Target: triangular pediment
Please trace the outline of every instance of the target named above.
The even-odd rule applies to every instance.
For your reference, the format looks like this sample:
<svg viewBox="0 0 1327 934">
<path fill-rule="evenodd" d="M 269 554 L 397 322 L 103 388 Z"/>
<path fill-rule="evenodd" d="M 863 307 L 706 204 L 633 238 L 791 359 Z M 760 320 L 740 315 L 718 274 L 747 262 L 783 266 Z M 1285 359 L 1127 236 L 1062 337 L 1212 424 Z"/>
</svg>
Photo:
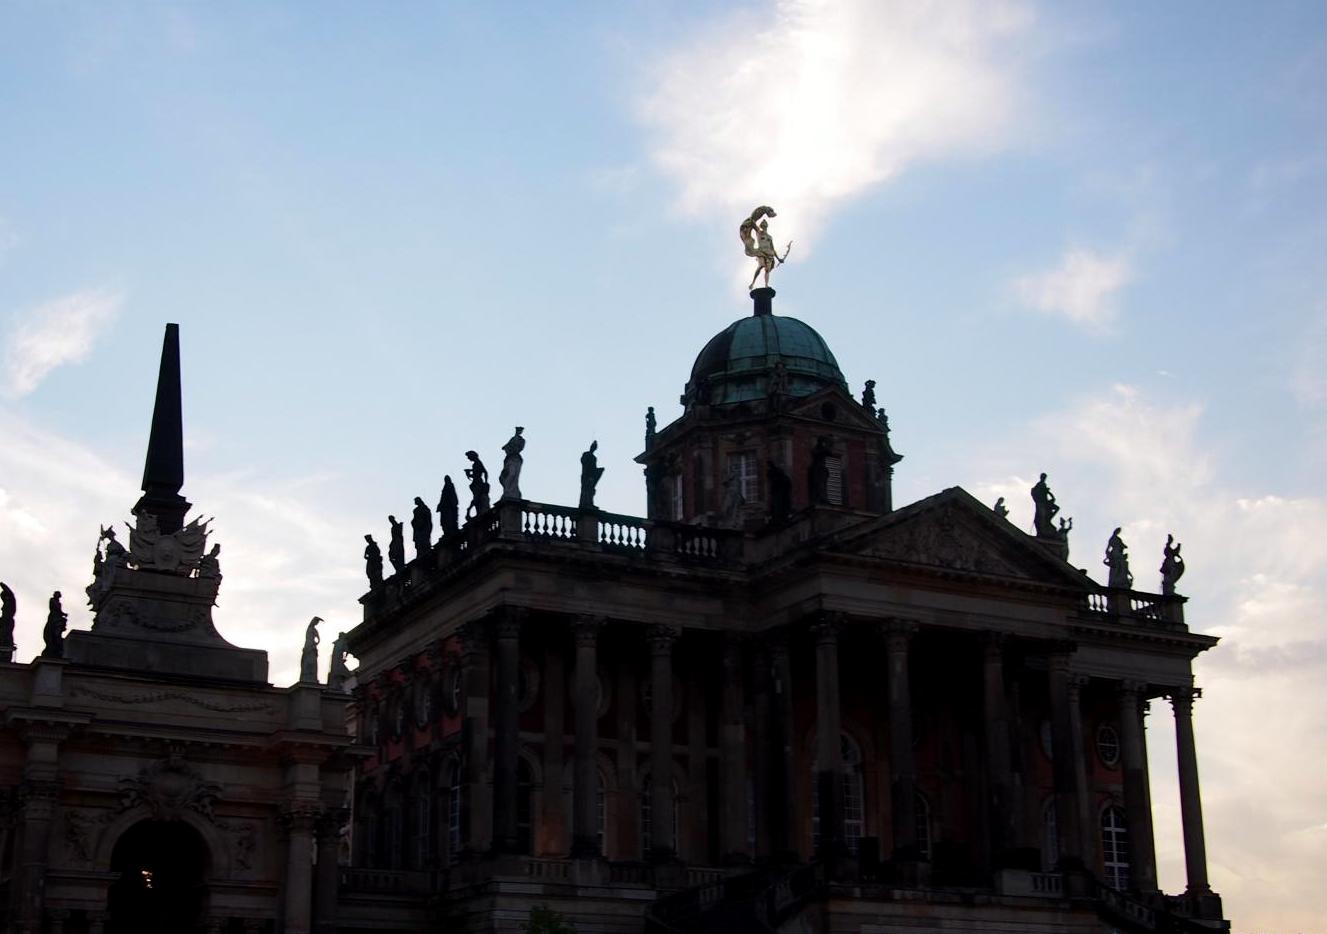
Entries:
<svg viewBox="0 0 1327 934">
<path fill-rule="evenodd" d="M 1051 586 L 1087 590 L 1093 585 L 1087 577 L 1029 535 L 1021 531 L 960 488 L 954 487 L 905 507 L 846 533 L 830 547 L 833 551 L 961 573 L 1004 578 Z"/>
<path fill-rule="evenodd" d="M 818 421 L 831 421 L 840 427 L 880 431 L 881 425 L 875 412 L 866 408 L 843 389 L 837 386 L 829 386 L 811 395 L 790 400 L 786 403 L 785 410 L 788 414 L 812 418 Z M 827 404 L 832 409 L 826 410 Z"/>
</svg>

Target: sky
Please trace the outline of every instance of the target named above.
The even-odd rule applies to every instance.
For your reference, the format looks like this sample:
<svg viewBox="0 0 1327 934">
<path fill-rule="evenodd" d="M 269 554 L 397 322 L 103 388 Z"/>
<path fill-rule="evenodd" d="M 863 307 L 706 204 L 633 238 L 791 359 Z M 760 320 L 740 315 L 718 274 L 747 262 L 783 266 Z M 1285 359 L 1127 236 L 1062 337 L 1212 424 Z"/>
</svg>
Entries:
<svg viewBox="0 0 1327 934">
<path fill-rule="evenodd" d="M 388 513 L 407 517 L 414 495 L 435 503 L 444 473 L 459 479 L 469 447 L 495 468 L 514 424 L 526 427 L 524 495 L 543 502 L 575 503 L 581 451 L 598 439 L 604 508 L 643 515 L 639 453 L 647 404 L 670 422 L 695 355 L 710 336 L 750 311 L 738 222 L 758 203 L 776 207 L 772 233 L 793 252 L 774 277 L 776 312 L 804 319 L 825 337 L 855 391 L 870 377 L 892 421 L 898 504 L 959 484 L 987 502 L 1004 495 L 1019 526 L 1031 526 L 1029 488 L 1042 470 L 1074 525 L 1071 560 L 1104 580 L 1100 556 L 1112 528 L 1122 526 L 1140 588 L 1154 590 L 1166 533 L 1184 542 L 1189 626 L 1223 641 L 1194 664 L 1204 695 L 1195 708 L 1211 876 L 1238 934 L 1327 933 L 1327 489 L 1327 6 L 1312 2 L 1041 3 L 1025 0 L 403 4 L 107 3 L 0 4 L 0 576 L 19 594 L 18 661 L 38 653 L 46 596 L 61 588 L 73 628 L 91 624 L 81 599 L 100 525 L 126 521 L 137 498 L 164 323 L 181 324 L 188 496 L 213 523 L 225 577 L 215 621 L 231 642 L 268 650 L 275 684 L 295 679 L 304 625 L 316 613 L 332 635 L 357 623 L 364 532 L 386 539 Z M 1157 700 L 1147 721 L 1161 885 L 1184 888 L 1171 711 Z"/>
</svg>

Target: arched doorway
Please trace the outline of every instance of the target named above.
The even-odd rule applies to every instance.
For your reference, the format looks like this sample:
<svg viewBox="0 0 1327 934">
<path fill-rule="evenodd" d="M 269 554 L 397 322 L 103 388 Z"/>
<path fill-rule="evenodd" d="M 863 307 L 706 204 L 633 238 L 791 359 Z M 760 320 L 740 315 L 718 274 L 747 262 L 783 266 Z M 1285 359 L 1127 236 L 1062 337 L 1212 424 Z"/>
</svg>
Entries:
<svg viewBox="0 0 1327 934">
<path fill-rule="evenodd" d="M 183 821 L 144 820 L 127 830 L 116 843 L 112 853 L 111 869 L 117 876 L 110 889 L 108 934 L 191 934 L 202 931 L 206 898 L 206 879 L 210 868 L 208 848 L 199 833 Z"/>
</svg>

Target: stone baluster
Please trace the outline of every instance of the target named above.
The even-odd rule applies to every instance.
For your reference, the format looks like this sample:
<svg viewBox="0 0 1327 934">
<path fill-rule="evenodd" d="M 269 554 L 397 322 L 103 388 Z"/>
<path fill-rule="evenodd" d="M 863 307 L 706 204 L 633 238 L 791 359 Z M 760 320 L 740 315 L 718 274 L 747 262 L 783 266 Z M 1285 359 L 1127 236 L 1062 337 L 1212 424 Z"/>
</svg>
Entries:
<svg viewBox="0 0 1327 934">
<path fill-rule="evenodd" d="M 579 617 L 572 623 L 575 651 L 575 704 L 573 827 L 572 857 L 590 859 L 602 856 L 598 834 L 597 806 L 598 778 L 595 758 L 598 742 L 598 699 L 597 642 L 604 620 L 592 617 Z"/>
<path fill-rule="evenodd" d="M 1170 698 L 1174 714 L 1177 749 L 1177 759 L 1187 884 L 1186 894 L 1200 896 L 1210 894 L 1211 890 L 1208 882 L 1203 821 L 1196 747 L 1192 722 L 1193 701 L 1201 695 L 1201 691 L 1191 687 L 1173 689 Z"/>
<path fill-rule="evenodd" d="M 909 620 L 892 620 L 884 625 L 888 664 L 888 679 L 893 855 L 895 861 L 914 861 L 920 858 L 919 843 L 917 836 L 916 781 L 913 740 L 913 719 L 909 675 L 911 640 L 917 625 Z"/>
<path fill-rule="evenodd" d="M 1144 682 L 1125 681 L 1120 684 L 1118 699 L 1125 809 L 1130 855 L 1130 875 L 1133 888 L 1142 893 L 1157 892 L 1153 823 L 1147 772 L 1146 744 L 1143 723 L 1143 700 L 1147 686 Z"/>
<path fill-rule="evenodd" d="M 745 726 L 743 718 L 744 700 L 744 672 L 741 637 L 731 633 L 724 636 L 722 667 L 720 749 L 720 777 L 722 794 L 720 851 L 726 864 L 739 864 L 750 860 L 747 820 L 748 812 Z"/>
<path fill-rule="evenodd" d="M 524 608 L 506 608 L 495 623 L 497 677 L 494 726 L 494 832 L 496 847 L 499 852 L 511 854 L 518 852 L 518 790 L 517 785 L 519 702 L 519 640 L 522 620 L 525 615 Z"/>
<path fill-rule="evenodd" d="M 838 655 L 842 618 L 840 614 L 822 614 L 812 623 L 811 630 L 815 643 L 816 687 L 816 790 L 819 813 L 819 858 L 833 862 L 847 854 L 844 830 L 843 772 L 841 708 Z"/>
<path fill-rule="evenodd" d="M 656 861 L 670 861 L 676 857 L 676 842 L 674 835 L 673 760 L 672 754 L 673 724 L 673 676 L 672 653 L 679 632 L 670 626 L 652 626 L 649 635 L 651 666 L 651 852 L 649 856 Z"/>
<path fill-rule="evenodd" d="M 490 655 L 487 634 L 483 626 L 472 623 L 461 627 L 463 696 L 464 782 L 462 825 L 463 829 L 463 848 L 472 853 L 488 851 L 492 837 L 492 813 L 490 791 L 486 778 L 486 766 L 488 762 Z"/>
</svg>

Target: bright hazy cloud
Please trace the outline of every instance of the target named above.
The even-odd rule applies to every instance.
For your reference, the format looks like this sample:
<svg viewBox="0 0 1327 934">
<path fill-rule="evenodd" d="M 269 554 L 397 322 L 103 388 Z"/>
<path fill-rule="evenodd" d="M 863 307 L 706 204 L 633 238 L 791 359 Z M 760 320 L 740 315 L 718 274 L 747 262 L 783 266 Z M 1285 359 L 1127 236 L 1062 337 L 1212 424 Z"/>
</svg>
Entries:
<svg viewBox="0 0 1327 934">
<path fill-rule="evenodd" d="M 75 292 L 21 312 L 7 334 L 4 352 L 3 386 L 5 394 L 11 398 L 22 397 L 32 392 L 51 371 L 65 364 L 82 362 L 89 356 L 96 340 L 115 317 L 123 303 L 122 294 L 110 290 L 95 289 Z"/>
<path fill-rule="evenodd" d="M 750 11 L 729 15 L 663 58 L 657 66 L 656 87 L 642 108 L 655 137 L 652 157 L 680 188 L 679 205 L 688 215 L 721 212 L 737 221 L 756 204 L 771 203 L 786 221 L 779 228 L 809 239 L 835 208 L 894 177 L 915 162 L 982 151 L 1005 142 L 1018 104 L 1018 74 L 1006 55 L 1008 44 L 1033 24 L 1031 7 L 1017 2 L 885 3 L 869 0 L 781 0 L 762 16 Z"/>
<path fill-rule="evenodd" d="M 1020 277 L 1013 281 L 1014 292 L 1022 303 L 1033 310 L 1063 317 L 1077 325 L 1099 330 L 1112 323 L 1116 315 L 1118 294 L 1132 279 L 1132 269 L 1129 260 L 1123 255 L 1108 255 L 1081 248 L 1069 248 L 1063 255 L 1057 265 L 1044 271 Z"/>
</svg>

